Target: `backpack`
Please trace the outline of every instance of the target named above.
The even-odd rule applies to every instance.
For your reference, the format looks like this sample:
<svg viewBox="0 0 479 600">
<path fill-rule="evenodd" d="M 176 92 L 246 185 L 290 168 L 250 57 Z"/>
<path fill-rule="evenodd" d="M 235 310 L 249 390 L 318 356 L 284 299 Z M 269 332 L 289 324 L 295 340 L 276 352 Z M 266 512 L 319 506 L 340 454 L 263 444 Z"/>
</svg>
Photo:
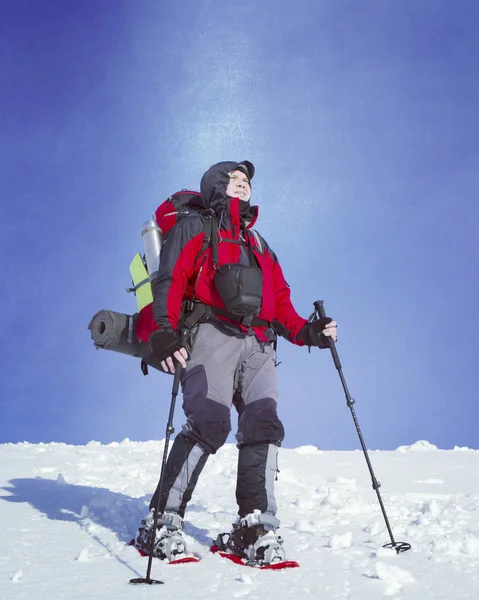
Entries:
<svg viewBox="0 0 479 600">
<path fill-rule="evenodd" d="M 187 190 L 182 190 L 172 195 L 159 206 L 155 212 L 153 220 L 146 223 L 151 223 L 150 229 L 156 229 L 160 239 L 160 248 L 164 242 L 168 234 L 179 221 L 194 211 L 202 217 L 205 235 L 203 245 L 197 257 L 201 256 L 211 243 L 214 212 L 210 209 L 205 209 L 201 202 L 201 193 Z M 133 287 L 126 290 L 135 294 L 139 312 L 147 305 L 153 301 L 150 277 L 146 258 L 146 254 L 137 253 L 130 264 L 130 271 Z"/>
</svg>

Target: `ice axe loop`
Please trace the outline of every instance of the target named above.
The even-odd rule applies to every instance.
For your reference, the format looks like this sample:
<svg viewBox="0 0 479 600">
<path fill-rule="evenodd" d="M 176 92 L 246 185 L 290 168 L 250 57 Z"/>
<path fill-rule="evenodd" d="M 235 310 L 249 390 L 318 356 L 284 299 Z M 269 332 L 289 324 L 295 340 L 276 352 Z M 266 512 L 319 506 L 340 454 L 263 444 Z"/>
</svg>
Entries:
<svg viewBox="0 0 479 600">
<path fill-rule="evenodd" d="M 356 429 L 372 480 L 372 486 L 376 493 L 379 503 L 391 541 L 382 547 L 395 549 L 398 554 L 405 552 L 411 549 L 411 544 L 404 542 L 396 542 L 388 519 L 379 489 L 381 485 L 375 475 L 358 421 L 354 408 L 355 401 L 351 396 L 344 377 L 341 364 L 334 341 L 329 337 L 324 336 L 326 339 L 342 384 L 345 393 L 347 404 L 351 412 Z M 322 317 L 326 317 L 324 306 L 324 301 L 319 300 L 313 303 L 315 310 L 309 318 L 309 322 L 315 321 Z"/>
</svg>

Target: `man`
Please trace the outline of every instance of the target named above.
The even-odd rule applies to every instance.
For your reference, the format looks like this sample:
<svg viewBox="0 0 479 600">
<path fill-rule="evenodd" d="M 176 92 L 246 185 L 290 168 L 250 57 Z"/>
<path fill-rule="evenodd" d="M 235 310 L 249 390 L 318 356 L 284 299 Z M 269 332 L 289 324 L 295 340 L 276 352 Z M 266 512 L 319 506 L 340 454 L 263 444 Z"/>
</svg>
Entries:
<svg viewBox="0 0 479 600">
<path fill-rule="evenodd" d="M 281 538 L 276 532 L 280 523 L 276 516 L 276 504 L 273 487 L 277 468 L 277 451 L 284 437 L 284 428 L 277 414 L 278 396 L 274 342 L 278 333 L 296 345 L 327 347 L 326 336 L 336 341 L 336 323 L 328 318 L 309 323 L 298 315 L 291 302 L 289 289 L 276 256 L 261 235 L 252 229 L 258 215 L 258 207 L 250 205 L 251 183 L 255 171 L 252 163 L 227 161 L 213 165 L 204 175 L 201 182 L 201 202 L 216 217 L 217 231 L 213 229 L 211 246 L 201 255 L 205 233 L 202 217 L 196 212 L 183 219 L 171 230 L 162 249 L 159 275 L 153 283 L 153 315 L 157 328 L 150 336 L 150 347 L 166 372 L 175 372 L 175 360 L 185 369 L 182 375 L 183 406 L 187 419 L 182 431 L 175 439 L 167 462 L 163 490 L 159 503 L 158 530 L 155 534 L 154 555 L 169 560 L 187 551 L 182 532 L 184 512 L 208 456 L 215 453 L 224 444 L 231 429 L 230 413 L 233 402 L 239 412 L 237 437 L 239 451 L 236 495 L 239 516 L 229 535 L 220 536 L 217 542 L 225 549 L 251 561 L 264 565 L 285 559 Z M 202 307 L 202 318 L 190 333 L 190 352 L 180 340 L 179 332 L 185 300 L 189 301 L 189 309 Z M 152 534 L 153 513 L 158 501 L 158 487 L 150 503 L 150 514 L 143 520 L 136 537 L 136 546 L 148 553 Z"/>
</svg>

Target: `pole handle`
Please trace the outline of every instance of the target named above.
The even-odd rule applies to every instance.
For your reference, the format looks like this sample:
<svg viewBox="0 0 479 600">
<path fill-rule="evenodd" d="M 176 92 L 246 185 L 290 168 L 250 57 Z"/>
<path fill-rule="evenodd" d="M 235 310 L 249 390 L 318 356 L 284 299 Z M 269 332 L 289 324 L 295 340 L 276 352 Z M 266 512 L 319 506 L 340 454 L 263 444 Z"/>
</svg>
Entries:
<svg viewBox="0 0 479 600">
<path fill-rule="evenodd" d="M 328 346 L 332 354 L 333 359 L 335 366 L 338 371 L 342 371 L 342 366 L 336 348 L 334 341 L 328 337 L 327 340 Z M 320 318 L 326 317 L 326 313 L 324 307 L 324 300 L 319 300 L 314 302 L 314 306 L 315 310 Z"/>
<path fill-rule="evenodd" d="M 326 315 L 324 307 L 324 301 L 322 300 L 317 300 L 319 301 L 314 302 L 314 307 L 318 314 L 320 318 L 325 317 L 326 317 Z"/>
</svg>

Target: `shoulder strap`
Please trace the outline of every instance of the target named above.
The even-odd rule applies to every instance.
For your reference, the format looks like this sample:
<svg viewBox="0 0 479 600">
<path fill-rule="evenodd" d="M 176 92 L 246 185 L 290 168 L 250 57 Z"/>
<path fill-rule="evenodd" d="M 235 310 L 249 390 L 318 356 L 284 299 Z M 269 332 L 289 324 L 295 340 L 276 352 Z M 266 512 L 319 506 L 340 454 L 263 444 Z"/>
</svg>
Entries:
<svg viewBox="0 0 479 600">
<path fill-rule="evenodd" d="M 208 248 L 211 244 L 213 256 L 213 263 L 215 270 L 218 268 L 219 261 L 218 254 L 218 225 L 216 216 L 213 211 L 198 211 L 203 221 L 204 231 L 204 237 L 202 246 L 196 260 L 198 260 Z"/>
<path fill-rule="evenodd" d="M 215 214 L 210 217 L 211 223 L 211 242 L 213 258 L 213 265 L 215 272 L 219 266 L 218 243 L 218 225 L 216 216 Z"/>
<path fill-rule="evenodd" d="M 204 227 L 204 237 L 202 246 L 199 255 L 201 256 L 206 250 L 210 244 L 212 237 L 212 219 L 210 216 L 202 215 Z"/>
<path fill-rule="evenodd" d="M 255 240 L 258 250 L 262 255 L 263 253 L 263 245 L 261 241 L 260 235 L 254 229 L 250 229 L 249 231 L 253 236 Z"/>
<path fill-rule="evenodd" d="M 257 266 L 256 260 L 254 256 L 251 237 L 247 234 L 247 238 L 248 244 L 247 242 L 246 248 L 248 256 L 249 265 L 250 267 L 255 266 Z"/>
<path fill-rule="evenodd" d="M 214 237 L 213 232 L 216 231 L 216 217 L 209 212 L 203 211 L 198 210 L 197 212 L 201 217 L 203 222 L 203 226 L 204 236 L 202 245 L 200 250 L 195 260 L 197 262 L 211 244 L 212 248 L 214 245 Z M 216 249 L 217 247 L 217 239 L 216 241 Z M 218 260 L 216 256 L 216 261 Z M 214 247 L 213 250 L 214 253 Z"/>
</svg>

